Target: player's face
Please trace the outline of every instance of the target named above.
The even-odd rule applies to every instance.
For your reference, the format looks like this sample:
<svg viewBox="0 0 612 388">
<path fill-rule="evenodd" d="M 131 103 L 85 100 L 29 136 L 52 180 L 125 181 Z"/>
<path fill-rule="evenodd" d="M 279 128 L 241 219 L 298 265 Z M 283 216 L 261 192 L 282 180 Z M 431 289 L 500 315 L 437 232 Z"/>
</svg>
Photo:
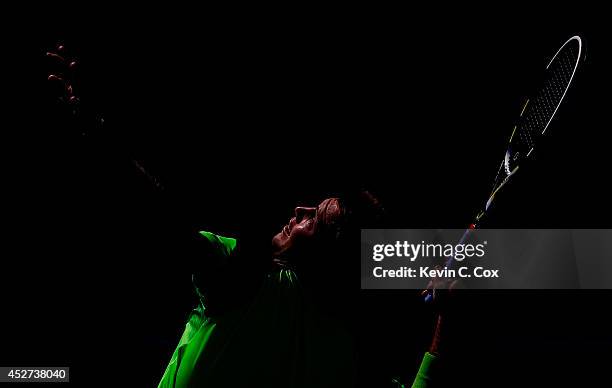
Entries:
<svg viewBox="0 0 612 388">
<path fill-rule="evenodd" d="M 341 215 L 341 209 L 337 198 L 328 198 L 323 201 L 316 207 L 295 207 L 295 216 L 289 220 L 288 224 L 284 226 L 278 234 L 272 239 L 273 253 L 276 256 L 284 256 L 292 253 L 292 251 L 313 241 L 316 237 L 317 233 L 321 230 L 321 226 L 331 223 L 338 219 Z"/>
</svg>

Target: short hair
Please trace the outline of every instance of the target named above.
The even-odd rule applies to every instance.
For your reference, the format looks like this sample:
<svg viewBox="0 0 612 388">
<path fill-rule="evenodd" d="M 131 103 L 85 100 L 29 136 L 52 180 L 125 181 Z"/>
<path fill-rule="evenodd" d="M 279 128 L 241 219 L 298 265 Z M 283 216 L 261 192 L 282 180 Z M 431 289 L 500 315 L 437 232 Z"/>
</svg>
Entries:
<svg viewBox="0 0 612 388">
<path fill-rule="evenodd" d="M 329 243 L 338 242 L 342 242 L 357 236 L 361 229 L 380 227 L 384 219 L 385 211 L 379 199 L 369 191 L 364 190 L 346 193 L 337 198 L 338 203 L 340 207 L 341 215 L 330 224 L 322 225 L 321 232 L 325 241 Z"/>
<path fill-rule="evenodd" d="M 368 228 L 378 228 L 382 226 L 385 216 L 385 211 L 379 199 L 369 191 L 365 190 L 344 193 L 337 198 L 340 207 L 341 215 L 330 223 L 321 226 L 316 242 L 308 247 L 303 247 L 298 254 L 307 258 L 302 264 L 301 273 L 314 271 L 309 277 L 319 277 L 325 274 L 334 276 L 340 271 L 344 271 L 348 267 L 359 268 L 361 230 Z M 319 260 L 312 260 L 315 256 Z M 321 272 L 322 267 L 327 270 Z"/>
</svg>

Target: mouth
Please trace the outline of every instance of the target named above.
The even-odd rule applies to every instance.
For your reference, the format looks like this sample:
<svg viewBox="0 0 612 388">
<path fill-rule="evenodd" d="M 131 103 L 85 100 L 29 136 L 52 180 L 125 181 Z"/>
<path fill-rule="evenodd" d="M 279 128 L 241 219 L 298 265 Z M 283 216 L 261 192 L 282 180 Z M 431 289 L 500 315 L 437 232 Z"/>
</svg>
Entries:
<svg viewBox="0 0 612 388">
<path fill-rule="evenodd" d="M 288 225 L 285 225 L 282 230 L 283 233 L 288 237 L 290 234 L 290 230 Z"/>
</svg>

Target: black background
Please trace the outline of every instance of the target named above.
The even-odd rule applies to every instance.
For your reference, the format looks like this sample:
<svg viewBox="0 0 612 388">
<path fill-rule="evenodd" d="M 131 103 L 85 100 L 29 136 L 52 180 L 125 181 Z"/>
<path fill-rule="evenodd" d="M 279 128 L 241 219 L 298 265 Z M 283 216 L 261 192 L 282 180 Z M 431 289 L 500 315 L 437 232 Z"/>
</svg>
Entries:
<svg viewBox="0 0 612 388">
<path fill-rule="evenodd" d="M 8 31 L 6 82 L 18 87 L 9 97 L 17 105 L 3 123 L 2 164 L 6 172 L 3 236 L 1 359 L 3 365 L 69 365 L 73 384 L 87 386 L 113 381 L 129 381 L 132 386 L 152 386 L 159 380 L 194 302 L 188 273 L 180 264 L 182 257 L 195 254 L 191 233 L 201 228 L 231 235 L 268 239 L 290 216 L 295 205 L 313 203 L 347 189 L 365 187 L 379 195 L 391 216 L 390 227 L 465 227 L 485 201 L 515 118 L 539 71 L 567 38 L 580 33 L 588 53 L 562 110 L 549 129 L 551 136 L 537 149 L 535 157 L 498 198 L 487 227 L 610 227 L 608 138 L 609 35 L 596 10 L 584 7 L 557 15 L 527 7 L 500 8 L 483 15 L 472 9 L 345 10 L 198 10 L 176 5 L 170 8 L 63 8 L 22 12 Z M 556 384 L 590 377 L 603 378 L 612 343 L 607 312 L 609 291 L 567 291 L 478 292 L 460 296 L 460 316 L 445 378 L 453 385 L 487 386 Z M 410 380 L 430 339 L 433 315 L 413 291 L 361 291 L 360 298 L 362 384 L 377 387 L 394 375 Z M 61 41 L 79 61 L 76 87 L 86 114 L 104 116 L 106 128 L 86 136 L 63 115 L 46 80 L 48 70 L 44 52 Z M 163 182 L 165 189 L 159 194 L 130 164 L 130 157 L 140 161 Z"/>
</svg>

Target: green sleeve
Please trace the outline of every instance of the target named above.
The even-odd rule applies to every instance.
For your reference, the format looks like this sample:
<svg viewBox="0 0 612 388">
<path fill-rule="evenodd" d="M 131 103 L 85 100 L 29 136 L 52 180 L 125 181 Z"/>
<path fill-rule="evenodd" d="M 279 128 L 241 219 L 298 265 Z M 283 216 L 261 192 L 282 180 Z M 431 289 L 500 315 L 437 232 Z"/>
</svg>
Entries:
<svg viewBox="0 0 612 388">
<path fill-rule="evenodd" d="M 232 254 L 236 247 L 237 243 L 236 239 L 222 236 L 206 231 L 200 231 L 199 234 L 210 242 L 216 254 L 222 257 L 228 257 Z"/>
<path fill-rule="evenodd" d="M 420 366 L 419 370 L 413 383 L 411 388 L 424 388 L 431 387 L 432 382 L 435 378 L 435 370 L 437 367 L 438 362 L 438 358 L 431 353 L 427 352 L 424 356 Z"/>
<path fill-rule="evenodd" d="M 200 231 L 199 234 L 206 244 L 201 252 L 202 256 L 192 270 L 192 281 L 195 291 L 203 304 L 208 310 L 209 315 L 221 309 L 224 305 L 229 304 L 227 298 L 235 293 L 237 278 L 230 262 L 230 258 L 236 250 L 237 243 L 237 239 L 222 236 L 206 231 Z"/>
<path fill-rule="evenodd" d="M 170 361 L 157 388 L 173 388 L 177 386 L 183 386 L 181 381 L 189 378 L 190 373 L 185 371 L 190 369 L 183 366 L 184 372 L 179 374 L 179 369 L 181 362 L 184 358 L 189 358 L 190 354 L 188 346 L 191 342 L 197 340 L 204 344 L 205 343 L 215 327 L 214 323 L 206 319 L 205 310 L 208 310 L 205 306 L 211 290 L 210 284 L 219 274 L 215 264 L 207 267 L 208 273 L 203 285 L 194 283 L 194 287 L 201 300 L 201 304 L 191 313 L 180 341 L 172 355 Z M 205 231 L 198 232 L 208 243 L 208 249 L 203 252 L 211 257 L 202 257 L 202 260 L 217 261 L 226 259 L 231 256 L 236 248 L 237 243 L 236 239 L 226 237 Z"/>
<path fill-rule="evenodd" d="M 182 360 L 189 351 L 188 346 L 195 338 L 204 325 L 208 324 L 204 339 L 204 344 L 207 340 L 216 325 L 205 319 L 203 306 L 198 306 L 191 314 L 187 323 L 185 329 L 175 350 L 173 353 L 160 382 L 157 388 L 173 388 L 183 386 L 179 377 L 178 371 Z"/>
</svg>

